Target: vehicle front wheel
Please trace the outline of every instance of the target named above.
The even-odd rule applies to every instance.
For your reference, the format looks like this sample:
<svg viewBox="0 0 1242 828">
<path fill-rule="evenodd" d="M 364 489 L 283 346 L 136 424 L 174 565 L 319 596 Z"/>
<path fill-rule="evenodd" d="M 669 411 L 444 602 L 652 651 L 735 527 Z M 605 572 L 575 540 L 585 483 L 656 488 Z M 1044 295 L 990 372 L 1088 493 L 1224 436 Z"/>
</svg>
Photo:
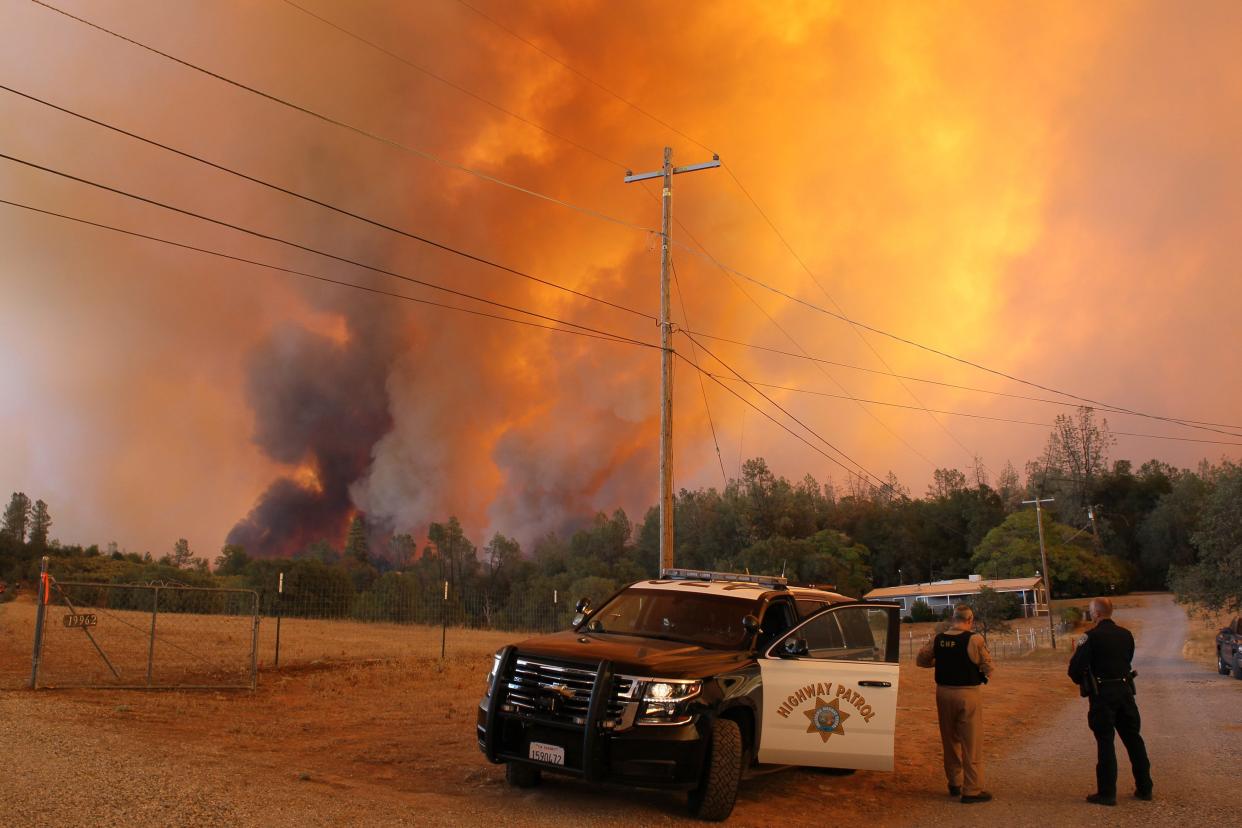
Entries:
<svg viewBox="0 0 1242 828">
<path fill-rule="evenodd" d="M 1228 675 L 1230 672 L 1230 668 L 1228 664 L 1225 660 L 1220 650 L 1218 648 L 1218 671 L 1220 675 Z"/>
<path fill-rule="evenodd" d="M 541 773 L 540 769 L 525 763 L 511 761 L 506 763 L 506 781 L 509 786 L 519 788 L 529 788 L 537 786 L 541 781 Z"/>
<path fill-rule="evenodd" d="M 743 751 L 743 741 L 738 723 L 728 719 L 717 719 L 713 727 L 707 762 L 699 786 L 689 793 L 688 802 L 691 814 L 700 819 L 711 821 L 722 821 L 730 815 L 734 807 L 741 771 L 741 759 Z"/>
</svg>

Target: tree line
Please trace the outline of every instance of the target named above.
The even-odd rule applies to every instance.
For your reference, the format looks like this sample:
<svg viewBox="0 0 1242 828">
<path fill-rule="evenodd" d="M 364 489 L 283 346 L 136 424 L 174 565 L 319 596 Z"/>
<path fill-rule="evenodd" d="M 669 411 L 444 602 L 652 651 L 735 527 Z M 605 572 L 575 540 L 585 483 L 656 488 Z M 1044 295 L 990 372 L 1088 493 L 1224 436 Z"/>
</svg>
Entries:
<svg viewBox="0 0 1242 828">
<path fill-rule="evenodd" d="M 1009 463 L 994 476 L 979 462 L 970 470 L 937 469 L 924 495 L 915 498 L 892 475 L 881 489 L 851 479 L 842 487 L 807 476 L 795 482 L 774 474 L 761 457 L 749 460 L 723 488 L 682 489 L 675 498 L 676 563 L 683 567 L 784 574 L 794 582 L 828 586 L 857 597 L 874 587 L 981 575 L 989 579 L 1034 575 L 1041 568 L 1035 511 L 1021 501 L 1049 496 L 1043 526 L 1055 597 L 1174 587 L 1185 599 L 1237 611 L 1242 590 L 1242 468 L 1228 460 L 1184 470 L 1153 459 L 1138 466 L 1108 457 L 1114 442 L 1107 424 L 1088 407 L 1058 417 L 1042 455 L 1026 464 L 1024 481 Z M 628 582 L 658 574 L 658 511 L 654 506 L 636 523 L 623 510 L 599 514 L 576 532 L 541 536 L 527 548 L 500 532 L 476 544 L 454 516 L 431 524 L 421 545 L 410 533 L 378 534 L 357 514 L 342 538 L 320 538 L 290 559 L 255 559 L 239 546 L 225 545 L 210 566 L 181 539 L 159 559 L 108 548 L 63 546 L 48 539 L 48 506 L 15 492 L 0 528 L 0 579 L 33 579 L 42 553 L 54 556 L 54 573 L 118 582 L 159 581 L 252 588 L 274 596 L 278 573 L 286 573 L 284 608 L 292 614 L 330 614 L 417 621 L 420 606 L 442 600 L 446 582 L 460 617 L 492 624 L 530 605 L 587 596 L 598 602 Z"/>
</svg>

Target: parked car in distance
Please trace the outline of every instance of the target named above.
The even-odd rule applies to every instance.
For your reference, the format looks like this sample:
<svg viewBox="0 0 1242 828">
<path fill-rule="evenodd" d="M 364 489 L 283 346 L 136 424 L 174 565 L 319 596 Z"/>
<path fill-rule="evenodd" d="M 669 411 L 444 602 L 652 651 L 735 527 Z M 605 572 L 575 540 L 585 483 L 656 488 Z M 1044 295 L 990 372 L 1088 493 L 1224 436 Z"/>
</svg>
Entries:
<svg viewBox="0 0 1242 828">
<path fill-rule="evenodd" d="M 1228 626 L 1221 628 L 1216 637 L 1216 648 L 1218 660 L 1218 672 L 1222 675 L 1230 674 L 1237 679 L 1242 679 L 1242 615 L 1232 621 Z"/>
</svg>

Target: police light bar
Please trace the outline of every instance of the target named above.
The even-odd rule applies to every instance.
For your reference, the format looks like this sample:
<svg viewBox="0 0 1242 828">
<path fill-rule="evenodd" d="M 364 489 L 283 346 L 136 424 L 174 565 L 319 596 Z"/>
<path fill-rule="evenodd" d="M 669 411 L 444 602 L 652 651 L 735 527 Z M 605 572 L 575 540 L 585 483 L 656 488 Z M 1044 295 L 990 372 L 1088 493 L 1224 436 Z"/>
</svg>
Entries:
<svg viewBox="0 0 1242 828">
<path fill-rule="evenodd" d="M 674 568 L 661 570 L 660 578 L 666 580 L 689 580 L 715 582 L 726 582 L 749 583 L 781 589 L 787 588 L 787 579 L 781 576 L 757 575 Z"/>
</svg>

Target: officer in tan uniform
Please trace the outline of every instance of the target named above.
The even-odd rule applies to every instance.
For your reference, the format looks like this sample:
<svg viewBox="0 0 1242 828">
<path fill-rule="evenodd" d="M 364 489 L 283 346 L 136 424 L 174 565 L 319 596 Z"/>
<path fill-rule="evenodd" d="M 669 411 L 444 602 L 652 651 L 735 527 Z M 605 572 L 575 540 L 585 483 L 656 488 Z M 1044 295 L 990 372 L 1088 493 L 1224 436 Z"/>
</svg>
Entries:
<svg viewBox="0 0 1242 828">
<path fill-rule="evenodd" d="M 960 604 L 954 610 L 952 627 L 931 638 L 917 655 L 916 663 L 921 667 L 935 669 L 937 711 L 943 746 L 944 766 L 950 796 L 959 796 L 962 803 L 990 802 L 992 794 L 982 789 L 982 699 L 981 686 L 993 672 L 993 664 L 983 636 L 973 632 L 974 612 L 968 605 Z"/>
</svg>

